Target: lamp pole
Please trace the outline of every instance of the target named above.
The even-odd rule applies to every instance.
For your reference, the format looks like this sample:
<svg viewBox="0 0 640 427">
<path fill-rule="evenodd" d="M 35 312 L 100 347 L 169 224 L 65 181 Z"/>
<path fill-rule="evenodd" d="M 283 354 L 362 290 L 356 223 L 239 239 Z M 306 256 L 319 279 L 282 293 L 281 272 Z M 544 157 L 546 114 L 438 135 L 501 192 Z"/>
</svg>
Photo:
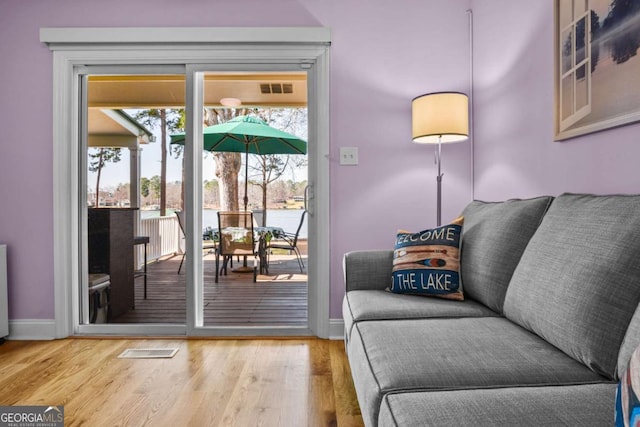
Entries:
<svg viewBox="0 0 640 427">
<path fill-rule="evenodd" d="M 438 138 L 438 142 L 436 150 L 437 175 L 436 180 L 437 178 L 437 227 L 441 227 L 441 202 L 442 178 L 443 174 L 441 172 L 441 144 L 442 134 Z"/>
</svg>

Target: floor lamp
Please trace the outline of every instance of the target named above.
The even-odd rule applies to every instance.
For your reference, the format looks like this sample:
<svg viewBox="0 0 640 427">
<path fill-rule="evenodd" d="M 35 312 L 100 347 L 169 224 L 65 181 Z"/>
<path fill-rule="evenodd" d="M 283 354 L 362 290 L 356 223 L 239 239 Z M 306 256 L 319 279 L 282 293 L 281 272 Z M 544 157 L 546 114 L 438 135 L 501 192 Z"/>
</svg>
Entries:
<svg viewBox="0 0 640 427">
<path fill-rule="evenodd" d="M 469 132 L 468 96 L 458 92 L 438 92 L 418 96 L 412 100 L 412 140 L 417 143 L 437 144 L 436 153 L 436 162 L 438 171 L 437 180 L 437 227 L 441 226 L 441 185 L 442 181 L 441 164 L 441 148 L 442 144 L 467 141 Z"/>
</svg>

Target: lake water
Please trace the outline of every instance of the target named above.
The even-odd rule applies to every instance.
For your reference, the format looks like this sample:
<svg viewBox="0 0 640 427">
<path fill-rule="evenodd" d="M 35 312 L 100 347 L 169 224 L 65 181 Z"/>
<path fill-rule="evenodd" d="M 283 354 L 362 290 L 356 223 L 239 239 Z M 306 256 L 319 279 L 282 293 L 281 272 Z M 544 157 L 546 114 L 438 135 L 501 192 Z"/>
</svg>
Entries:
<svg viewBox="0 0 640 427">
<path fill-rule="evenodd" d="M 281 228 L 287 232 L 294 233 L 297 229 L 303 210 L 291 209 L 276 209 L 274 210 L 267 210 L 267 225 Z M 209 227 L 214 228 L 218 228 L 217 210 L 203 209 L 203 228 Z M 159 216 L 159 211 L 149 211 L 141 210 L 141 219 L 150 218 Z M 305 218 L 299 237 L 302 238 L 307 238 L 307 218 Z M 168 214 L 172 215 L 173 211 L 169 210 Z"/>
</svg>

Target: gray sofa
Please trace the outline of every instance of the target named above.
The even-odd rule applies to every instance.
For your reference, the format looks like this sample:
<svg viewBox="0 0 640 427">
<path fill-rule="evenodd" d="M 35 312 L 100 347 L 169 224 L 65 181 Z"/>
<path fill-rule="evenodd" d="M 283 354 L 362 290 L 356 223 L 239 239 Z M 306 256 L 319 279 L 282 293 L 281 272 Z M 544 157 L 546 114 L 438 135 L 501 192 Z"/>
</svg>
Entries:
<svg viewBox="0 0 640 427">
<path fill-rule="evenodd" d="M 344 259 L 346 293 L 343 304 L 346 349 L 361 410 L 366 426 L 604 426 L 613 424 L 616 384 L 640 338 L 640 196 L 565 195 L 494 203 L 474 202 L 465 208 L 460 265 L 464 302 L 386 292 L 391 281 L 393 250 L 349 252 Z"/>
</svg>

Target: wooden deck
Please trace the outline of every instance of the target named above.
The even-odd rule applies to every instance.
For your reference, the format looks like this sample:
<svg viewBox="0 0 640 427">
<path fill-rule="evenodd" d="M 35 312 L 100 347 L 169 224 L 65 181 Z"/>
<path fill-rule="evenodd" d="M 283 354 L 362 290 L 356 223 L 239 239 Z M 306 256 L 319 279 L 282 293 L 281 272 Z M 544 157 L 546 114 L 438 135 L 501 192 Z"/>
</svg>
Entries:
<svg viewBox="0 0 640 427">
<path fill-rule="evenodd" d="M 204 259 L 204 326 L 305 326 L 307 322 L 307 295 L 306 256 L 304 254 L 305 274 L 301 274 L 294 255 L 272 255 L 270 261 L 269 275 L 259 275 L 257 283 L 252 282 L 252 274 L 229 272 L 228 276 L 220 276 L 219 283 L 215 284 L 215 255 L 209 254 Z M 177 274 L 182 255 L 148 265 L 147 299 L 143 299 L 144 291 L 144 277 L 135 278 L 135 308 L 110 323 L 162 323 L 185 324 L 186 318 L 185 271 Z"/>
</svg>

